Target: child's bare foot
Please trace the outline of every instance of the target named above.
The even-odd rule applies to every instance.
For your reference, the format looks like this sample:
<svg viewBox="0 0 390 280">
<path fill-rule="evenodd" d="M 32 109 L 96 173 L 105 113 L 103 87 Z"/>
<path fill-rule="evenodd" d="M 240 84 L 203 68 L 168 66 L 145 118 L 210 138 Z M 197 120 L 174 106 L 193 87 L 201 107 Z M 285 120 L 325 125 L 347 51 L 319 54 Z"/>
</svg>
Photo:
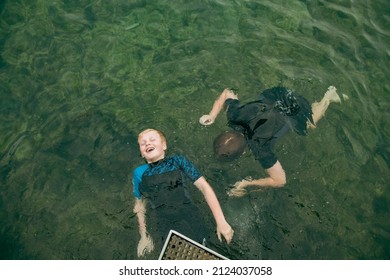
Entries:
<svg viewBox="0 0 390 280">
<path fill-rule="evenodd" d="M 330 103 L 332 102 L 337 103 L 341 103 L 341 101 L 340 97 L 337 93 L 337 91 L 336 87 L 332 86 L 330 86 L 324 96 Z"/>
</svg>

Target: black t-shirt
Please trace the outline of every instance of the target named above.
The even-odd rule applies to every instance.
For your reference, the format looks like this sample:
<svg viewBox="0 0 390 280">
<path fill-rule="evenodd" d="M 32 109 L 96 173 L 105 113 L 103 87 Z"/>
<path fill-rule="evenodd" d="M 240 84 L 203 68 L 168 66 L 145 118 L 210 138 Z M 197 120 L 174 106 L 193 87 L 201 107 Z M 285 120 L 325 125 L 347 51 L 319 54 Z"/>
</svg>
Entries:
<svg viewBox="0 0 390 280">
<path fill-rule="evenodd" d="M 249 103 L 241 104 L 239 100 L 233 99 L 227 99 L 224 104 L 228 106 L 227 111 L 228 125 L 235 130 L 243 133 L 247 140 L 248 145 L 255 157 L 261 164 L 263 168 L 267 169 L 273 166 L 276 162 L 277 158 L 273 150 L 276 141 L 290 130 L 294 130 L 301 135 L 306 135 L 307 120 L 312 121 L 312 114 L 310 104 L 302 96 L 295 97 L 291 91 L 282 87 L 276 87 L 264 91 L 257 100 Z"/>
</svg>

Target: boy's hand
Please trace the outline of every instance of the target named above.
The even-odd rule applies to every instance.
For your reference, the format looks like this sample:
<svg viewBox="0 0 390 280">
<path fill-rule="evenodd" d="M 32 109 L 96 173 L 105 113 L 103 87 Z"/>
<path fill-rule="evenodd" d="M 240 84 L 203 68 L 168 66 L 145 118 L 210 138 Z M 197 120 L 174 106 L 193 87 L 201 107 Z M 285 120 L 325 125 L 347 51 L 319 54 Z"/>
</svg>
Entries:
<svg viewBox="0 0 390 280">
<path fill-rule="evenodd" d="M 209 115 L 203 115 L 199 120 L 200 124 L 205 125 L 212 125 L 210 124 L 214 123 L 214 118 L 213 118 Z"/>
<path fill-rule="evenodd" d="M 137 253 L 138 257 L 142 257 L 147 253 L 149 253 L 153 251 L 154 247 L 153 241 L 149 235 L 145 235 L 143 236 L 142 236 L 138 244 L 137 251 Z"/>
<path fill-rule="evenodd" d="M 220 225 L 217 225 L 217 234 L 218 238 L 222 243 L 222 237 L 223 235 L 228 245 L 230 243 L 232 239 L 234 234 L 234 230 L 231 227 L 227 222 L 225 222 Z"/>
</svg>

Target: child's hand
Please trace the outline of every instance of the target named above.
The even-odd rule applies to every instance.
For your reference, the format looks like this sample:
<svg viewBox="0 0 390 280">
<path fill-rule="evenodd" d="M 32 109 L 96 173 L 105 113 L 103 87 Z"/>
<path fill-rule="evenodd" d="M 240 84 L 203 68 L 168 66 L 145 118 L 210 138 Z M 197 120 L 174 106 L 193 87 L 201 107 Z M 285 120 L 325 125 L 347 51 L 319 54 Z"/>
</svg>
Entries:
<svg viewBox="0 0 390 280">
<path fill-rule="evenodd" d="M 212 125 L 210 124 L 214 123 L 214 118 L 213 118 L 209 115 L 203 115 L 199 120 L 200 124 L 205 125 Z"/>
<path fill-rule="evenodd" d="M 231 227 L 227 222 L 223 222 L 225 223 L 219 224 L 217 226 L 217 234 L 218 238 L 222 243 L 222 239 L 221 235 L 223 235 L 225 239 L 228 244 L 230 243 L 232 239 L 234 234 L 234 230 Z"/>
<path fill-rule="evenodd" d="M 249 185 L 251 184 L 251 180 L 243 179 L 244 180 L 238 181 L 234 184 L 233 188 L 229 190 L 227 194 L 230 196 L 237 197 L 241 197 L 247 194 L 247 190 L 245 188 Z"/>
<path fill-rule="evenodd" d="M 149 235 L 145 235 L 143 236 L 142 236 L 138 244 L 137 251 L 137 252 L 138 257 L 142 257 L 146 254 L 144 253 L 149 253 L 153 251 L 154 247 L 153 241 L 151 237 Z"/>
</svg>

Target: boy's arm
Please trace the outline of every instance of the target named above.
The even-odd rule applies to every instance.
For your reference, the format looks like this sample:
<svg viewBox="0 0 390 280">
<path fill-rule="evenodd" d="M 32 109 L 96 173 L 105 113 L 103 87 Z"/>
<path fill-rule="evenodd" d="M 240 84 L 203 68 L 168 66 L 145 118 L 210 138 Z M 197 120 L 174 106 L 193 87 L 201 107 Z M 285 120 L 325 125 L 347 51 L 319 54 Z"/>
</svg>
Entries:
<svg viewBox="0 0 390 280">
<path fill-rule="evenodd" d="M 139 232 L 141 237 L 146 236 L 147 234 L 146 224 L 145 217 L 145 212 L 146 212 L 144 203 L 143 199 L 140 199 L 136 198 L 135 203 L 135 205 L 133 211 L 136 214 L 138 222 L 139 228 Z"/>
<path fill-rule="evenodd" d="M 218 200 L 213 190 L 209 184 L 203 176 L 194 182 L 194 185 L 201 191 L 204 196 L 207 203 L 210 208 L 216 222 L 217 226 L 217 235 L 220 241 L 222 241 L 221 234 L 223 235 L 229 245 L 230 241 L 231 242 L 234 232 L 230 225 L 226 221 Z"/>
<path fill-rule="evenodd" d="M 286 175 L 284 170 L 282 166 L 278 160 L 274 165 L 266 170 L 269 176 L 265 178 L 255 179 L 244 179 L 235 183 L 233 188 L 228 192 L 229 196 L 234 196 L 239 197 L 244 195 L 248 193 L 247 188 L 248 186 L 255 186 L 259 188 L 253 191 L 262 191 L 264 187 L 268 187 L 279 188 L 283 187 L 286 183 Z"/>
<path fill-rule="evenodd" d="M 219 98 L 215 101 L 211 110 L 209 114 L 208 115 L 204 115 L 200 118 L 199 122 L 203 125 L 211 125 L 215 120 L 222 109 L 226 100 L 229 99 L 238 99 L 238 97 L 232 90 L 228 89 L 224 89 L 224 91 L 220 94 Z"/>
<path fill-rule="evenodd" d="M 153 242 L 147 231 L 145 215 L 146 211 L 144 200 L 142 198 L 140 199 L 136 198 L 135 204 L 133 212 L 136 214 L 138 222 L 139 227 L 140 239 L 139 244 L 138 242 L 137 253 L 138 257 L 142 257 L 146 253 L 150 253 L 154 248 Z"/>
</svg>

